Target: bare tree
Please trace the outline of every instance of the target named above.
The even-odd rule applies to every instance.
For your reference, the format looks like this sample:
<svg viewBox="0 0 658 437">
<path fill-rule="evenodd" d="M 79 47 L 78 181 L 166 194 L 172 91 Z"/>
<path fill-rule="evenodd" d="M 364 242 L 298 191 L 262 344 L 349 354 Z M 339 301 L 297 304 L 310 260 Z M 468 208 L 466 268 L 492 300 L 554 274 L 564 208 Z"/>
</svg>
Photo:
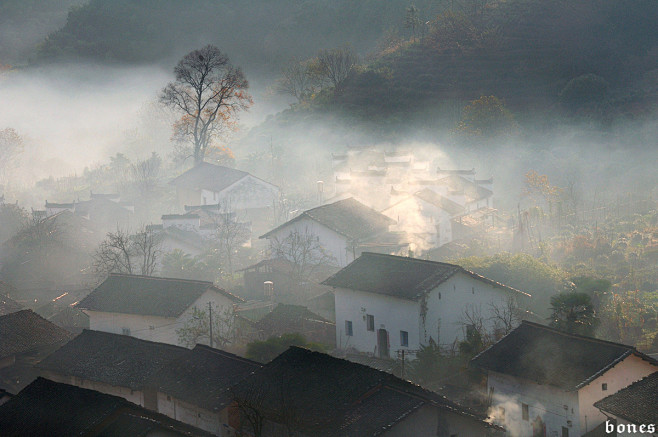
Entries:
<svg viewBox="0 0 658 437">
<path fill-rule="evenodd" d="M 346 47 L 319 51 L 316 64 L 314 68 L 314 73 L 320 80 L 329 82 L 334 87 L 334 94 L 340 94 L 346 81 L 350 76 L 358 61 L 358 57 L 350 47 Z"/>
<path fill-rule="evenodd" d="M 235 312 L 233 308 L 227 307 L 220 308 L 215 305 L 211 305 L 210 308 L 201 309 L 194 306 L 191 317 L 189 317 L 181 328 L 176 330 L 177 335 L 180 342 L 188 347 L 192 347 L 197 344 L 207 344 L 213 347 L 223 348 L 234 342 L 235 324 Z M 211 322 L 209 321 L 212 317 L 212 331 L 210 328 Z"/>
<path fill-rule="evenodd" d="M 214 46 L 210 45 L 193 51 L 184 56 L 174 69 L 175 81 L 168 84 L 160 94 L 160 102 L 183 114 L 181 120 L 174 127 L 178 135 L 188 138 L 192 144 L 195 166 L 203 161 L 206 150 L 216 136 L 229 125 L 231 119 L 238 111 L 247 109 L 251 102 L 251 97 L 246 92 L 248 83 L 241 69 L 232 66 L 227 56 Z"/>
<path fill-rule="evenodd" d="M 276 89 L 279 93 L 293 96 L 300 102 L 304 101 L 313 93 L 317 83 L 317 79 L 313 74 L 310 61 L 301 61 L 293 58 L 288 66 L 282 70 L 282 76 L 277 82 Z"/>
<path fill-rule="evenodd" d="M 219 207 L 218 213 L 211 215 L 215 227 L 214 240 L 218 243 L 221 257 L 226 261 L 227 270 L 231 276 L 233 273 L 233 262 L 234 254 L 238 248 L 250 238 L 251 233 L 250 224 L 239 220 L 236 212 L 232 209 L 230 200 L 228 200 Z"/>
<path fill-rule="evenodd" d="M 293 267 L 292 278 L 295 283 L 301 286 L 307 283 L 320 266 L 331 266 L 336 265 L 336 261 L 334 257 L 330 255 L 320 243 L 318 237 L 307 228 L 303 232 L 295 231 L 291 233 L 283 239 L 273 238 L 271 241 L 271 252 L 274 257 L 281 257 L 290 261 Z"/>
<path fill-rule="evenodd" d="M 134 183 L 141 194 L 152 193 L 157 186 L 162 170 L 162 158 L 157 153 L 153 152 L 151 156 L 147 159 L 143 160 L 131 165 L 131 173 Z"/>
<path fill-rule="evenodd" d="M 518 303 L 514 296 L 508 295 L 502 304 L 493 302 L 489 304 L 490 308 L 491 318 L 494 324 L 496 330 L 496 334 L 503 336 L 509 334 L 513 329 L 517 327 L 520 322 Z"/>
<path fill-rule="evenodd" d="M 157 265 L 157 261 L 161 253 L 161 244 L 160 237 L 151 229 L 144 227 L 133 235 L 129 231 L 118 228 L 115 232 L 109 232 L 105 240 L 101 242 L 93 257 L 93 263 L 94 271 L 100 276 L 104 276 L 110 273 L 119 273 L 149 275 L 154 275 Z"/>
</svg>

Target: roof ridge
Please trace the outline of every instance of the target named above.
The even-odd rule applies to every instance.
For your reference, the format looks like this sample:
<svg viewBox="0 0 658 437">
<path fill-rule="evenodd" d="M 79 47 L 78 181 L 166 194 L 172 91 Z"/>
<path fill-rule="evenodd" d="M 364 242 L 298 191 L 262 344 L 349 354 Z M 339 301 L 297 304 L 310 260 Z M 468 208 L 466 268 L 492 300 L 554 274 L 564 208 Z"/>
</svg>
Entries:
<svg viewBox="0 0 658 437">
<path fill-rule="evenodd" d="M 208 284 L 214 287 L 214 283 L 211 281 L 206 281 L 200 280 L 179 278 L 169 277 L 165 277 L 145 275 L 130 274 L 124 273 L 112 272 L 108 274 L 108 278 L 114 276 L 130 277 L 135 278 L 139 278 L 170 281 L 183 282 L 204 284 Z"/>
<path fill-rule="evenodd" d="M 544 325 L 524 319 L 525 320 L 521 320 L 521 324 L 526 324 L 538 328 L 553 332 L 562 335 L 566 337 L 571 337 L 596 343 L 618 346 L 622 347 L 630 351 L 640 353 L 634 346 L 627 345 L 620 343 L 612 342 L 607 340 L 599 339 L 594 337 L 590 337 L 578 334 L 570 333 L 551 327 L 547 325 Z"/>
<path fill-rule="evenodd" d="M 131 342 L 141 343 L 145 343 L 163 346 L 169 348 L 185 350 L 190 350 L 186 348 L 169 343 L 159 342 L 156 341 L 143 339 L 129 335 L 120 334 L 84 328 L 82 332 L 71 341 L 75 340 L 82 336 L 85 332 L 94 333 L 94 335 L 100 334 L 100 336 L 107 336 Z"/>
<path fill-rule="evenodd" d="M 241 361 L 246 363 L 258 365 L 260 367 L 262 367 L 262 363 L 257 362 L 233 353 L 220 349 L 211 347 L 211 346 L 203 344 L 196 344 L 194 349 L 199 348 L 215 354 L 224 356 L 225 357 L 233 359 L 237 361 Z"/>
</svg>

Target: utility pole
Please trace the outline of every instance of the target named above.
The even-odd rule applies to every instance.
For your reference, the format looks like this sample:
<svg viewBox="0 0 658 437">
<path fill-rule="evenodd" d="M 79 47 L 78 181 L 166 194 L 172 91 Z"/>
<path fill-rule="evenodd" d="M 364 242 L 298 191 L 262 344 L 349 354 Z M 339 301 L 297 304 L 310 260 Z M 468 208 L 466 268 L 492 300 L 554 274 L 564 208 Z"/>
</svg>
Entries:
<svg viewBox="0 0 658 437">
<path fill-rule="evenodd" d="M 209 340 L 210 346 L 212 349 L 213 345 L 213 334 L 212 327 L 213 329 L 212 320 L 212 303 L 208 301 L 209 313 Z"/>
</svg>

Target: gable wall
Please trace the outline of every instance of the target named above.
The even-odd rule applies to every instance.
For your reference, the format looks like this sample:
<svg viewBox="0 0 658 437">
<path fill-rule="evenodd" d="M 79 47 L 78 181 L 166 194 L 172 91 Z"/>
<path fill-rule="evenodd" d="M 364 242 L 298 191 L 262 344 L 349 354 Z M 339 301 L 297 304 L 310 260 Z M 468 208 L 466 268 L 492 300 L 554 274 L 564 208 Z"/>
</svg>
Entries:
<svg viewBox="0 0 658 437">
<path fill-rule="evenodd" d="M 279 189 L 275 186 L 252 176 L 248 175 L 216 194 L 217 200 L 209 201 L 207 203 L 217 203 L 218 200 L 220 204 L 226 203 L 232 211 L 259 208 L 271 208 L 278 202 L 279 196 Z"/>
<path fill-rule="evenodd" d="M 593 406 L 594 403 L 608 396 L 657 371 L 658 367 L 634 355 L 631 355 L 578 391 L 580 406 L 580 425 L 583 432 L 591 430 L 598 425 L 606 420 L 606 416 Z M 602 387 L 603 382 L 607 384 L 607 390 L 603 392 Z"/>
<path fill-rule="evenodd" d="M 64 375 L 50 371 L 40 370 L 40 376 L 41 376 L 56 382 L 72 385 L 82 388 L 93 390 L 103 393 L 120 397 L 140 406 L 144 406 L 144 398 L 143 391 L 139 390 L 132 390 L 128 387 L 116 386 L 105 383 L 77 377 L 68 375 Z"/>
<path fill-rule="evenodd" d="M 486 436 L 487 432 L 484 426 L 476 420 L 448 411 L 440 409 L 426 404 L 410 414 L 381 435 L 388 437 L 399 437 L 416 436 L 459 437 Z"/>
<path fill-rule="evenodd" d="M 220 413 L 209 411 L 161 392 L 157 392 L 157 411 L 169 417 L 179 421 L 210 432 L 217 435 L 222 435 L 223 427 Z"/>
<path fill-rule="evenodd" d="M 113 313 L 87 310 L 83 311 L 89 316 L 90 329 L 117 334 L 123 334 L 125 328 L 130 330 L 130 335 L 141 339 L 172 344 L 177 344 L 177 338 L 175 331 L 178 327 L 175 318 L 171 318 L 132 314 Z"/>
<path fill-rule="evenodd" d="M 463 340 L 465 335 L 464 319 L 463 314 L 466 309 L 474 309 L 480 312 L 484 320 L 484 326 L 489 333 L 494 333 L 495 323 L 491 318 L 493 314 L 491 310 L 491 303 L 502 308 L 506 303 L 507 297 L 513 292 L 494 286 L 463 273 L 458 272 L 431 291 L 427 300 L 427 314 L 424 325 L 420 325 L 423 333 L 423 343 L 428 344 L 430 336 L 441 345 L 450 346 L 456 339 Z M 528 299 L 520 297 L 518 299 Z"/>
</svg>

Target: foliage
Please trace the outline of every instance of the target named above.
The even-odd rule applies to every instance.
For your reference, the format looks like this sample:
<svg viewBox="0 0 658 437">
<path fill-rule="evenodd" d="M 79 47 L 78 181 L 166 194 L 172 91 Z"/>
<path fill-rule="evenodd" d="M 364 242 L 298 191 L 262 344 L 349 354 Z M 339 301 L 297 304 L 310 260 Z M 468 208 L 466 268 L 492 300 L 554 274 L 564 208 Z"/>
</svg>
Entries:
<svg viewBox="0 0 658 437">
<path fill-rule="evenodd" d="M 27 211 L 15 204 L 9 204 L 4 201 L 4 196 L 0 196 L 0 245 L 13 236 L 27 223 L 28 219 Z"/>
<path fill-rule="evenodd" d="M 289 333 L 279 336 L 273 336 L 264 341 L 255 341 L 247 344 L 246 357 L 262 363 L 267 363 L 292 346 L 306 347 L 313 350 L 324 352 L 326 348 L 322 345 L 317 343 L 308 343 L 303 335 L 298 333 Z"/>
<path fill-rule="evenodd" d="M 551 308 L 552 312 L 551 317 L 550 326 L 566 332 L 589 336 L 593 336 L 599 322 L 592 303 L 591 298 L 588 294 L 574 291 L 567 291 L 551 297 Z"/>
<path fill-rule="evenodd" d="M 457 131 L 472 136 L 493 136 L 503 134 L 513 133 L 517 128 L 516 123 L 512 114 L 505 106 L 501 100 L 494 96 L 481 96 L 480 98 L 472 101 L 464 108 L 461 119 L 457 127 Z"/>
<path fill-rule="evenodd" d="M 409 363 L 405 375 L 413 381 L 419 384 L 426 386 L 435 384 L 446 378 L 460 371 L 464 364 L 463 357 L 457 355 L 444 353 L 434 340 L 431 337 L 427 345 L 421 345 L 419 350 L 416 354 L 416 358 Z"/>
<path fill-rule="evenodd" d="M 192 145 L 195 164 L 201 163 L 213 141 L 229 124 L 238 111 L 247 109 L 252 102 L 251 97 L 246 92 L 248 83 L 241 69 L 232 66 L 227 56 L 214 46 L 209 45 L 203 48 L 193 51 L 184 56 L 174 69 L 175 81 L 168 84 L 160 94 L 160 102 L 182 114 L 181 120 L 174 126 L 176 134 L 182 138 L 187 138 Z"/>
<path fill-rule="evenodd" d="M 343 86 L 352 73 L 358 61 L 357 54 L 348 46 L 325 50 L 321 50 L 318 54 L 316 59 L 311 66 L 311 74 L 317 78 L 320 83 L 327 83 L 333 87 L 334 95 L 340 94 L 343 90 Z"/>
<path fill-rule="evenodd" d="M 614 293 L 601 310 L 600 315 L 601 323 L 598 333 L 601 337 L 609 340 L 626 344 L 637 345 L 647 333 L 655 333 L 658 329 L 658 300 L 652 301 L 650 293 L 635 290 L 622 293 Z M 653 293 L 657 298 L 658 293 Z"/>
<path fill-rule="evenodd" d="M 195 306 L 191 314 L 182 327 L 176 330 L 177 335 L 180 343 L 188 347 L 193 347 L 197 344 L 206 344 L 212 347 L 224 348 L 231 344 L 234 339 L 235 317 L 234 309 L 230 307 L 220 307 L 212 303 L 211 308 L 206 308 L 200 309 Z M 212 329 L 210 329 L 210 319 L 212 316 Z"/>
<path fill-rule="evenodd" d="M 295 97 L 300 102 L 307 101 L 312 96 L 319 86 L 318 78 L 314 72 L 318 67 L 314 65 L 315 60 L 309 60 L 303 61 L 293 58 L 288 65 L 283 68 L 281 73 L 281 77 L 277 80 L 276 89 L 280 94 L 289 95 Z"/>
</svg>

